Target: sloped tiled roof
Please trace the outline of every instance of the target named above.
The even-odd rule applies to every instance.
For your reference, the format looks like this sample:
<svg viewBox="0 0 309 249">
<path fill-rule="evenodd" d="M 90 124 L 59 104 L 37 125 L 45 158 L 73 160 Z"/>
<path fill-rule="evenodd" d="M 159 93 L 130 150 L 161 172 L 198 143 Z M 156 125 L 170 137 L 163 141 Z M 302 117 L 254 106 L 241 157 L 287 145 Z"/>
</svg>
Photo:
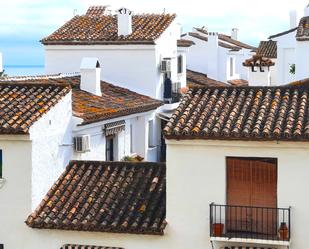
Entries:
<svg viewBox="0 0 309 249">
<path fill-rule="evenodd" d="M 147 234 L 162 235 L 166 224 L 165 218 L 166 204 L 166 172 L 165 164 L 145 162 L 138 163 L 126 162 L 72 161 L 67 167 L 65 171 L 51 188 L 38 207 L 27 219 L 26 224 L 33 228 L 57 229 L 87 231 L 126 233 Z"/>
<path fill-rule="evenodd" d="M 164 129 L 164 134 L 167 139 L 210 139 L 233 140 L 276 140 L 299 141 L 309 141 L 309 88 L 289 86 L 285 87 L 241 87 L 192 89 L 188 93 L 182 100 L 179 106 Z"/>
<path fill-rule="evenodd" d="M 72 107 L 74 116 L 78 117 L 83 119 L 83 124 L 86 124 L 127 115 L 153 110 L 162 105 L 161 101 L 149 97 L 109 83 L 101 81 L 102 96 L 97 96 L 85 91 L 80 90 L 79 86 L 80 82 L 80 76 L 54 75 L 49 76 L 33 77 L 7 78 L 6 81 L 16 83 L 60 84 L 69 84 L 72 88 L 72 95 L 73 105 Z"/>
<path fill-rule="evenodd" d="M 290 29 L 286 31 L 281 32 L 270 36 L 269 35 L 268 39 L 272 39 L 275 38 L 288 34 L 297 30 L 297 27 Z"/>
<path fill-rule="evenodd" d="M 248 86 L 248 81 L 243 79 L 234 79 L 226 81 L 233 86 L 237 87 L 242 86 Z"/>
<path fill-rule="evenodd" d="M 253 50 L 257 48 L 255 47 L 250 45 L 239 41 L 232 38 L 231 37 L 231 36 L 223 34 L 218 34 L 218 37 L 221 41 L 229 43 L 229 45 L 234 45 L 240 48 L 250 49 Z M 206 35 L 208 35 L 208 31 L 206 29 L 202 28 L 194 28 L 198 31 Z"/>
<path fill-rule="evenodd" d="M 186 73 L 187 81 L 187 86 L 190 87 L 196 87 L 203 86 L 201 87 L 209 86 L 207 87 L 216 86 L 228 86 L 227 84 L 210 78 L 205 74 L 187 69 Z"/>
<path fill-rule="evenodd" d="M 309 41 L 309 16 L 307 16 L 300 19 L 299 25 L 297 29 L 296 39 L 299 41 Z"/>
<path fill-rule="evenodd" d="M 277 42 L 275 41 L 270 40 L 268 41 L 261 41 L 258 48 L 256 52 L 257 55 L 268 58 L 277 58 Z"/>
<path fill-rule="evenodd" d="M 94 11 L 87 10 L 92 13 L 74 17 L 53 33 L 40 41 L 45 45 L 52 44 L 70 44 L 74 45 L 110 44 L 154 44 L 154 42 L 168 27 L 172 23 L 176 16 L 175 14 L 148 14 L 132 15 L 132 33 L 127 36 L 118 36 L 117 18 L 116 15 L 102 15 L 102 11 L 98 10 L 98 15 L 93 15 Z"/>
<path fill-rule="evenodd" d="M 195 44 L 193 41 L 184 39 L 181 39 L 177 40 L 177 46 L 180 47 L 189 47 Z"/>
<path fill-rule="evenodd" d="M 227 43 L 219 41 L 218 44 L 221 47 L 236 51 L 240 50 L 241 48 L 237 46 L 231 45 Z M 207 42 L 208 40 L 208 38 L 197 33 L 193 32 L 189 32 L 188 35 L 197 39 L 202 40 Z"/>
<path fill-rule="evenodd" d="M 69 85 L 32 84 L 13 84 L 4 82 L 0 82 L 0 134 L 28 134 L 30 127 L 41 117 L 46 113 L 55 105 L 67 94 L 71 91 Z"/>
<path fill-rule="evenodd" d="M 86 14 L 88 16 L 100 16 L 105 14 L 106 6 L 90 6 L 87 11 Z"/>
<path fill-rule="evenodd" d="M 101 246 L 85 245 L 70 244 L 66 244 L 64 245 L 59 249 L 123 249 L 125 248 L 117 247 L 111 247 Z"/>
<path fill-rule="evenodd" d="M 274 66 L 275 64 L 271 59 L 263 57 L 259 55 L 254 55 L 254 56 L 248 59 L 247 59 L 243 62 L 243 66 L 248 67 L 262 66 L 266 66 L 271 67 L 269 66 Z"/>
</svg>

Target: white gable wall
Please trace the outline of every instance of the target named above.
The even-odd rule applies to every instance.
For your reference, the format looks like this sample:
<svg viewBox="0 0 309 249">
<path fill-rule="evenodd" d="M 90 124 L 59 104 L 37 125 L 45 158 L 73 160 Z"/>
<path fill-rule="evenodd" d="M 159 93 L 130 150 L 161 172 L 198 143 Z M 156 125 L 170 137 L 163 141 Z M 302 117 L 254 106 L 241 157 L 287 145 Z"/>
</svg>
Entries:
<svg viewBox="0 0 309 249">
<path fill-rule="evenodd" d="M 119 86 L 125 87 L 137 92 L 143 94 L 156 98 L 156 87 L 158 83 L 156 75 L 158 70 L 155 64 L 155 49 L 154 45 L 96 45 L 80 46 L 64 45 L 52 46 L 45 46 L 45 72 L 48 74 L 61 73 L 80 72 L 80 63 L 84 57 L 96 57 L 98 58 L 102 68 L 101 73 L 101 79 Z"/>
<path fill-rule="evenodd" d="M 79 72 L 82 58 L 87 57 L 94 57 L 98 58 L 102 68 L 101 79 L 154 98 L 162 99 L 163 91 L 163 77 L 159 70 L 160 60 L 165 57 L 173 57 L 173 66 L 172 79 L 176 81 L 177 73 L 177 63 L 176 59 L 177 53 L 177 40 L 180 36 L 180 26 L 174 21 L 161 35 L 156 41 L 156 45 L 66 45 L 45 45 L 45 71 L 47 74 Z"/>
<path fill-rule="evenodd" d="M 309 68 L 308 64 L 309 52 L 309 41 L 297 41 L 296 44 L 296 65 L 295 69 L 296 73 L 295 79 L 297 80 L 301 80 L 307 78 L 309 78 Z"/>
<path fill-rule="evenodd" d="M 72 158 L 72 130 L 73 126 L 72 115 L 72 111 L 71 92 L 65 96 L 50 110 L 45 114 L 36 122 L 32 125 L 29 132 L 32 143 L 32 174 L 31 178 L 32 184 L 32 208 L 34 211 L 54 182 L 60 175 L 63 171 L 68 163 Z"/>
<path fill-rule="evenodd" d="M 192 247 L 193 244 L 195 249 L 211 249 L 209 233 L 209 204 L 213 202 L 217 204 L 226 204 L 226 156 L 253 157 L 271 157 L 278 158 L 278 207 L 287 208 L 292 206 L 291 216 L 292 226 L 292 242 L 290 248 L 295 249 L 306 248 L 307 244 L 307 229 L 303 229 L 309 225 L 309 218 L 308 209 L 309 201 L 299 192 L 309 188 L 308 176 L 309 172 L 308 162 L 309 158 L 309 142 L 274 142 L 212 141 L 191 140 L 185 141 L 181 141 L 167 140 L 167 219 L 169 223 L 168 230 L 168 235 L 172 237 L 172 243 L 170 248 L 178 248 L 183 249 Z M 216 249 L 225 245 L 215 242 L 213 247 Z M 229 246 L 233 245 L 229 242 Z"/>
<path fill-rule="evenodd" d="M 295 53 L 296 47 L 296 38 L 295 40 L 296 31 L 295 31 L 279 37 L 277 37 L 272 39 L 272 40 L 277 41 L 277 62 L 275 66 L 276 66 L 277 74 L 276 80 L 278 85 L 286 84 L 295 80 L 295 75 L 291 74 L 290 73 L 290 66 L 295 63 L 296 63 L 296 57 Z"/>
</svg>

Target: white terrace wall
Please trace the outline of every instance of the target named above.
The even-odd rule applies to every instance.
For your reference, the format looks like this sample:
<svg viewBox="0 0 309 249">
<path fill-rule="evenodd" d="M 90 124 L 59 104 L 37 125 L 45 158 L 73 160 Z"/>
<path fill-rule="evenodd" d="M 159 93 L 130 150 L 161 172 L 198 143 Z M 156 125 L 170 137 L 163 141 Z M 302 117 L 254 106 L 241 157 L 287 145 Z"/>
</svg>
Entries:
<svg viewBox="0 0 309 249">
<path fill-rule="evenodd" d="M 278 159 L 278 207 L 292 207 L 291 216 L 292 226 L 291 249 L 307 249 L 307 243 L 309 220 L 308 208 L 309 200 L 302 193 L 309 188 L 309 183 L 308 179 L 309 171 L 309 142 L 243 142 L 239 141 L 235 142 L 219 141 L 181 141 L 167 140 L 167 220 L 169 224 L 167 234 L 171 243 L 169 248 L 175 248 L 184 249 L 191 248 L 193 244 L 195 249 L 211 249 L 209 230 L 209 204 L 213 202 L 217 204 L 226 204 L 226 165 L 225 161 L 227 156 L 252 157 L 272 157 Z M 220 248 L 224 244 L 214 243 L 215 249 Z"/>
<path fill-rule="evenodd" d="M 72 121 L 72 113 L 71 92 L 64 97 L 49 111 L 40 118 L 30 129 L 30 138 L 32 141 L 32 174 L 31 178 L 32 184 L 32 209 L 35 209 L 55 181 L 63 171 L 68 163 L 72 158 L 72 130 L 73 126 Z"/>
<path fill-rule="evenodd" d="M 0 135 L 0 150 L 2 150 L 3 162 L 3 177 L 5 182 L 0 188 L 0 244 L 4 244 L 4 248 L 8 249 L 21 248 L 25 248 L 24 246 L 27 242 L 29 235 L 26 231 L 26 226 L 24 222 L 31 211 L 31 167 L 32 161 L 31 159 L 32 155 L 31 142 L 28 136 L 9 135 L 9 136 Z"/>
</svg>

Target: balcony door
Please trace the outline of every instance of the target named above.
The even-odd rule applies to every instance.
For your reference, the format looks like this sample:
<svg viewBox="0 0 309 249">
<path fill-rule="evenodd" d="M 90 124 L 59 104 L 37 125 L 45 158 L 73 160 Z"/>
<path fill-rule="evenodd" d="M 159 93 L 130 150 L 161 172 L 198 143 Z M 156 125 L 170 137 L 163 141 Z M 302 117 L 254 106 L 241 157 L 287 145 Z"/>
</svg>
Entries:
<svg viewBox="0 0 309 249">
<path fill-rule="evenodd" d="M 237 232 L 252 233 L 276 236 L 277 230 L 277 160 L 272 158 L 245 158 L 227 157 L 227 204 L 229 207 L 226 214 L 227 232 Z"/>
</svg>

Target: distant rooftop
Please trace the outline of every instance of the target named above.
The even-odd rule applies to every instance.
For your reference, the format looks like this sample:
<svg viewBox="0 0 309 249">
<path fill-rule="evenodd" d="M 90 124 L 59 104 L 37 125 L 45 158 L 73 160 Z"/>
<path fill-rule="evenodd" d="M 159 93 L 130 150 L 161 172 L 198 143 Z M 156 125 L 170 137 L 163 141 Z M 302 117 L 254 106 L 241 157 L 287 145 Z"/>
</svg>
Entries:
<svg viewBox="0 0 309 249">
<path fill-rule="evenodd" d="M 80 15 L 75 16 L 52 34 L 42 39 L 41 41 L 44 45 L 59 44 L 85 45 L 100 44 L 154 44 L 155 40 L 166 30 L 176 17 L 176 14 L 133 14 L 132 19 L 132 33 L 126 36 L 118 36 L 117 16 L 106 13 L 104 6 L 91 6 L 84 15 L 78 16 Z"/>
</svg>

